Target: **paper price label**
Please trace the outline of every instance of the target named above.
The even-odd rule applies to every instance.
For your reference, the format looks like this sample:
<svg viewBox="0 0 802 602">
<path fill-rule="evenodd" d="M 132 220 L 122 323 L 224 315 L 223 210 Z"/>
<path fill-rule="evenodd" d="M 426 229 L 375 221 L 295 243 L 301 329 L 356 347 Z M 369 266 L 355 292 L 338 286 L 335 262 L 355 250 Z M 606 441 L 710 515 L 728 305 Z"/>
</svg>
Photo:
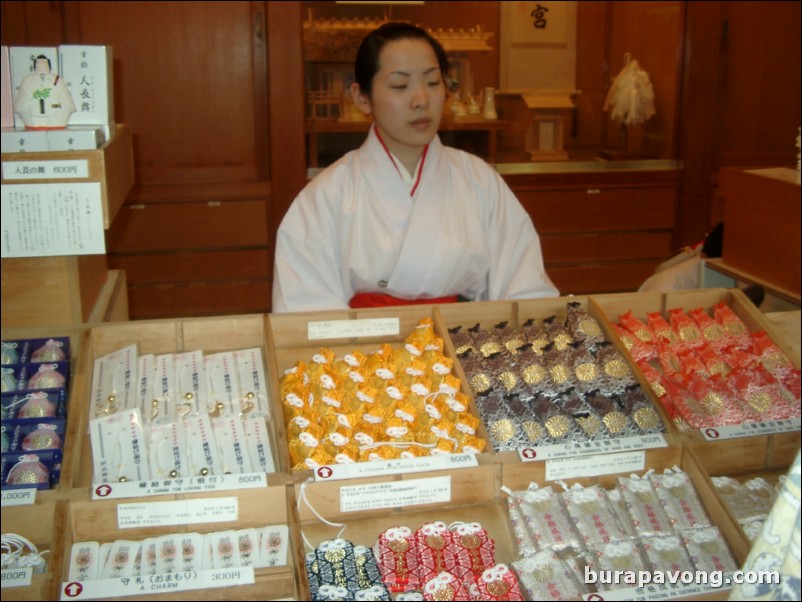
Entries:
<svg viewBox="0 0 802 602">
<path fill-rule="evenodd" d="M 248 473 L 246 474 L 236 474 L 170 479 L 154 479 L 140 482 L 104 483 L 93 487 L 92 499 L 112 499 L 155 496 L 160 495 L 221 491 L 267 487 L 267 478 L 265 473 Z"/>
<path fill-rule="evenodd" d="M 451 501 L 451 476 L 438 477 L 355 486 L 345 486 L 340 489 L 340 512 L 362 511 L 375 509 L 401 507 Z"/>
<path fill-rule="evenodd" d="M 329 481 L 364 477 L 414 473 L 477 466 L 478 460 L 476 454 L 463 453 L 461 454 L 450 454 L 417 458 L 377 461 L 349 464 L 326 465 L 315 470 L 315 481 Z"/>
<path fill-rule="evenodd" d="M 33 568 L 21 568 L 17 569 L 2 569 L 2 577 L 1 586 L 4 590 L 6 588 L 25 587 L 30 586 L 32 582 Z"/>
<path fill-rule="evenodd" d="M 657 584 L 653 583 L 642 587 L 623 588 L 605 591 L 601 593 L 583 594 L 582 601 L 639 601 L 643 602 L 656 600 L 677 599 L 696 599 L 700 596 L 713 593 L 721 594 L 731 590 L 730 586 L 716 588 L 706 584 L 691 585 L 679 583 L 665 583 Z"/>
<path fill-rule="evenodd" d="M 617 453 L 547 460 L 545 464 L 545 479 L 549 481 L 561 479 L 612 474 L 623 472 L 640 471 L 645 468 L 645 451 Z"/>
<path fill-rule="evenodd" d="M 521 448 L 518 450 L 519 458 L 522 462 L 538 461 L 601 454 L 665 447 L 669 446 L 663 435 L 655 434 L 593 441 L 571 442 L 560 444 Z"/>
<path fill-rule="evenodd" d="M 2 176 L 4 180 L 58 179 L 81 179 L 89 177 L 88 160 L 65 160 L 63 161 L 10 161 L 2 163 Z"/>
<path fill-rule="evenodd" d="M 374 319 L 336 320 L 312 322 L 308 322 L 308 340 L 336 338 L 369 337 L 378 336 L 392 336 L 400 334 L 400 318 L 377 318 Z"/>
<path fill-rule="evenodd" d="M 29 505 L 35 504 L 36 498 L 36 489 L 30 488 L 18 489 L 2 491 L 2 507 Z"/>
<path fill-rule="evenodd" d="M 792 419 L 744 423 L 736 425 L 704 428 L 699 431 L 706 441 L 712 441 L 781 433 L 799 431 L 802 426 L 802 419 L 798 418 Z"/>
<path fill-rule="evenodd" d="M 136 504 L 120 504 L 117 509 L 118 519 L 118 529 L 143 527 L 236 521 L 238 517 L 238 497 L 226 497 L 221 498 L 140 503 Z"/>
<path fill-rule="evenodd" d="M 136 595 L 170 593 L 174 592 L 255 584 L 254 567 L 235 567 L 231 568 L 207 570 L 198 572 L 193 571 L 117 579 L 101 579 L 81 582 L 77 581 L 62 583 L 60 600 L 80 600 L 103 599 Z"/>
</svg>

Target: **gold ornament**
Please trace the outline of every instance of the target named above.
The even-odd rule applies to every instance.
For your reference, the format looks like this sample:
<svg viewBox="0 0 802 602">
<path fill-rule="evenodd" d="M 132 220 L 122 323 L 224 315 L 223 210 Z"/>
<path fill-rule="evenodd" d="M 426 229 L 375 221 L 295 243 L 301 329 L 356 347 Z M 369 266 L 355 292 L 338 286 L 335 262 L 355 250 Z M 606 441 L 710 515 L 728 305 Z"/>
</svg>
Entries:
<svg viewBox="0 0 802 602">
<path fill-rule="evenodd" d="M 514 436 L 515 430 L 515 424 L 507 418 L 498 420 L 491 424 L 490 433 L 493 439 L 501 443 L 507 442 L 509 440 Z"/>
<path fill-rule="evenodd" d="M 618 433 L 622 431 L 626 428 L 627 420 L 626 416 L 622 413 L 617 411 L 613 411 L 606 414 L 603 418 L 604 423 L 610 433 Z"/>
<path fill-rule="evenodd" d="M 507 390 L 507 391 L 511 391 L 515 387 L 517 383 L 517 377 L 512 371 L 506 371 L 500 375 L 499 374 L 499 379 Z"/>
<path fill-rule="evenodd" d="M 581 381 L 586 382 L 591 381 L 597 378 L 598 374 L 598 367 L 593 363 L 587 362 L 589 363 L 583 363 L 576 367 L 575 373 L 577 378 Z"/>
<path fill-rule="evenodd" d="M 565 415 L 557 415 L 550 418 L 546 421 L 545 426 L 550 436 L 555 439 L 563 437 L 570 431 L 570 421 Z"/>
<path fill-rule="evenodd" d="M 660 423 L 660 419 L 658 413 L 652 408 L 648 407 L 644 407 L 637 410 L 633 414 L 633 418 L 635 422 L 641 429 L 648 430 L 656 428 Z"/>
<path fill-rule="evenodd" d="M 628 365 L 620 359 L 614 359 L 604 363 L 604 370 L 607 375 L 614 378 L 622 378 L 628 375 L 630 372 Z"/>
<path fill-rule="evenodd" d="M 563 364 L 559 364 L 552 366 L 549 370 L 552 379 L 555 384 L 561 384 L 565 382 L 570 378 L 571 374 L 567 367 Z"/>
<path fill-rule="evenodd" d="M 522 428 L 529 438 L 530 443 L 534 443 L 538 441 L 542 436 L 544 431 L 542 426 L 538 422 L 532 421 L 527 421 L 522 423 Z"/>
<path fill-rule="evenodd" d="M 545 378 L 546 374 L 545 369 L 541 366 L 537 364 L 533 364 L 526 367 L 523 371 L 523 375 L 524 381 L 528 384 L 535 384 L 540 382 Z"/>
</svg>

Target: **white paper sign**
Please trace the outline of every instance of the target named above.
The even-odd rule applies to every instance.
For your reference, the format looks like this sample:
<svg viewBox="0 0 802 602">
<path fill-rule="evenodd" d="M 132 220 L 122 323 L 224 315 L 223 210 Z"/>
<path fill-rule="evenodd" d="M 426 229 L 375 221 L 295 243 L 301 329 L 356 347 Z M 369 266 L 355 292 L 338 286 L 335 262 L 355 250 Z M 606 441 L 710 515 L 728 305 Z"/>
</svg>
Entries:
<svg viewBox="0 0 802 602">
<path fill-rule="evenodd" d="M 3 184 L 2 192 L 2 258 L 106 254 L 100 182 L 81 183 Z"/>
<path fill-rule="evenodd" d="M 19 568 L 17 569 L 2 569 L 2 588 L 26 587 L 31 585 L 32 582 L 33 568 Z"/>
<path fill-rule="evenodd" d="M 619 473 L 621 472 L 640 471 L 645 468 L 645 451 L 635 452 L 616 453 L 547 460 L 545 464 L 545 480 L 550 481 L 569 478 L 586 477 Z"/>
<path fill-rule="evenodd" d="M 478 462 L 476 454 L 464 453 L 415 458 L 365 462 L 349 464 L 340 464 L 323 466 L 316 469 L 314 475 L 316 481 L 329 481 L 354 478 L 423 472 L 477 466 Z"/>
<path fill-rule="evenodd" d="M 61 600 L 80 600 L 103 599 L 136 595 L 159 594 L 202 589 L 250 585 L 255 583 L 254 568 L 250 566 L 211 570 L 161 574 L 120 579 L 100 579 L 96 580 L 64 582 L 61 588 Z"/>
<path fill-rule="evenodd" d="M 2 491 L 2 507 L 29 505 L 35 504 L 36 499 L 36 489 L 32 488 L 27 488 L 25 489 L 15 489 Z"/>
<path fill-rule="evenodd" d="M 400 334 L 400 318 L 377 318 L 374 319 L 336 320 L 312 322 L 308 322 L 308 340 L 336 338 L 367 337 L 376 336 L 391 336 Z"/>
<path fill-rule="evenodd" d="M 667 447 L 668 444 L 663 435 L 655 434 L 593 441 L 569 442 L 562 444 L 547 445 L 522 448 L 518 450 L 519 458 L 522 462 L 537 461 L 560 458 L 565 458 L 645 449 Z"/>
<path fill-rule="evenodd" d="M 263 473 L 249 473 L 170 479 L 157 479 L 139 482 L 129 482 L 107 483 L 94 486 L 92 494 L 93 499 L 113 499 L 139 497 L 145 497 L 168 494 L 179 494 L 257 488 L 267 487 L 267 476 Z"/>
<path fill-rule="evenodd" d="M 690 585 L 665 583 L 657 585 L 651 584 L 641 587 L 624 588 L 604 591 L 603 593 L 583 594 L 582 601 L 644 601 L 675 599 L 699 599 L 699 596 L 713 593 L 722 594 L 728 592 L 732 587 L 715 588 L 709 585 L 703 584 Z"/>
<path fill-rule="evenodd" d="M 744 423 L 736 425 L 704 428 L 699 431 L 706 440 L 711 441 L 721 440 L 781 433 L 799 431 L 802 425 L 802 419 L 798 418 L 768 421 L 766 422 L 760 422 Z"/>
<path fill-rule="evenodd" d="M 153 526 L 179 525 L 236 521 L 238 517 L 238 497 L 233 497 L 218 498 L 125 504 L 120 504 L 117 509 L 118 521 L 118 528 L 137 528 Z"/>
<path fill-rule="evenodd" d="M 87 160 L 66 160 L 54 161 L 50 160 L 26 161 L 8 161 L 2 163 L 2 176 L 4 180 L 22 180 L 53 179 L 83 179 L 89 177 L 89 165 Z"/>
<path fill-rule="evenodd" d="M 385 508 L 404 507 L 425 504 L 447 502 L 451 502 L 451 476 L 438 477 L 353 486 L 345 486 L 340 489 L 340 512 L 362 511 Z"/>
</svg>

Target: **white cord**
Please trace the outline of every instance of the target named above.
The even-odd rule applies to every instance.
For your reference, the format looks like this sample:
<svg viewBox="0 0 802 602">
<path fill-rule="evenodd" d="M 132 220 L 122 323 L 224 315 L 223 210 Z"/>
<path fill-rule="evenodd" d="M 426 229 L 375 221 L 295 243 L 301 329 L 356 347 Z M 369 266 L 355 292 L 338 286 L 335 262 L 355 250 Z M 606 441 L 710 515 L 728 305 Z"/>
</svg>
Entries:
<svg viewBox="0 0 802 602">
<path fill-rule="evenodd" d="M 303 482 L 300 487 L 297 509 L 300 510 L 302 500 L 312 513 L 322 522 L 329 526 L 341 528 L 336 537 L 340 539 L 348 524 L 342 523 L 337 523 L 331 522 L 322 517 L 309 502 L 306 497 L 305 490 L 306 486 L 314 480 L 311 476 L 307 481 Z M 302 529 L 301 534 L 302 538 L 306 546 L 312 551 L 316 549 L 308 540 Z"/>
</svg>

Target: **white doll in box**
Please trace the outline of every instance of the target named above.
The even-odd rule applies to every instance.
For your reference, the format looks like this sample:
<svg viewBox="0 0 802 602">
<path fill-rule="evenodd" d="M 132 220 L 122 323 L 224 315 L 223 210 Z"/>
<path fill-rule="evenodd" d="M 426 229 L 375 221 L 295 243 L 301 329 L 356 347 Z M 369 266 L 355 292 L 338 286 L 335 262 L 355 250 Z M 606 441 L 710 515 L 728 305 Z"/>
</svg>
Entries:
<svg viewBox="0 0 802 602">
<path fill-rule="evenodd" d="M 77 109 L 64 80 L 58 75 L 51 72 L 50 60 L 45 55 L 38 55 L 34 61 L 34 72 L 24 78 L 20 86 L 14 105 L 14 112 L 20 116 L 27 129 L 62 129 L 66 127 L 71 114 Z"/>
</svg>

